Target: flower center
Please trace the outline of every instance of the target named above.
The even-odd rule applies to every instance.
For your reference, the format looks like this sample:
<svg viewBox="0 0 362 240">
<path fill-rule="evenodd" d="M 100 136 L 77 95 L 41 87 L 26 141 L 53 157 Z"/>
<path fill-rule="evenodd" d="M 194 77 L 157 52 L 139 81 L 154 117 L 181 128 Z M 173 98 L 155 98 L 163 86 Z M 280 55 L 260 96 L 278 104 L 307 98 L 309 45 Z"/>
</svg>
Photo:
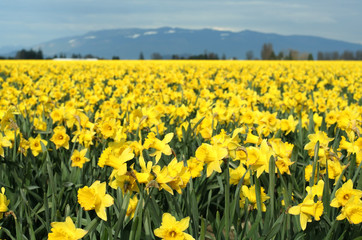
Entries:
<svg viewBox="0 0 362 240">
<path fill-rule="evenodd" d="M 169 233 L 170 237 L 174 237 L 178 234 L 174 231 L 172 231 Z"/>
</svg>

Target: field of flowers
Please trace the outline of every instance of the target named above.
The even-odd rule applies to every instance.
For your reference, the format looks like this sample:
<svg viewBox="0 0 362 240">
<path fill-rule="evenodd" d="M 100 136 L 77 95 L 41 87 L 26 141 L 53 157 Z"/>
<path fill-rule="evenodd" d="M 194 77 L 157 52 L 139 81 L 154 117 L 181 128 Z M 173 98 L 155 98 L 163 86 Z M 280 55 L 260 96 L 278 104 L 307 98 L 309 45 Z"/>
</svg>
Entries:
<svg viewBox="0 0 362 240">
<path fill-rule="evenodd" d="M 213 61 L 0 61 L 0 239 L 102 239 L 231 239 L 362 239 L 362 62 Z"/>
</svg>

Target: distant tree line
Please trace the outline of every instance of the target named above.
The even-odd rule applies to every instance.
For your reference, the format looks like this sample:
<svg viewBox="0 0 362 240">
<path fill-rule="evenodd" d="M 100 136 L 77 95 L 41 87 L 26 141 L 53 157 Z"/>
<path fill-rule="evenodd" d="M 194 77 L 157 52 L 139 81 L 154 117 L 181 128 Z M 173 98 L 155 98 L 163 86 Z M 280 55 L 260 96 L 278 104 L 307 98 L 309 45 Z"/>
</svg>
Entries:
<svg viewBox="0 0 362 240">
<path fill-rule="evenodd" d="M 44 59 L 43 53 L 40 49 L 36 51 L 32 49 L 30 50 L 23 49 L 18 51 L 17 52 L 14 58 L 15 59 Z"/>
<path fill-rule="evenodd" d="M 317 59 L 320 60 L 362 60 L 362 50 L 359 50 L 355 52 L 354 52 L 346 50 L 344 52 L 340 54 L 340 53 L 336 51 L 330 52 L 318 52 L 317 55 Z"/>
<path fill-rule="evenodd" d="M 302 53 L 298 51 L 293 49 L 289 49 L 288 51 L 281 51 L 276 55 L 273 49 L 273 47 L 271 43 L 266 43 L 262 45 L 261 55 L 261 59 L 264 60 L 314 60 L 313 55 L 310 53 Z M 251 54 L 247 52 L 247 54 L 246 58 L 251 61 L 250 55 Z"/>
<path fill-rule="evenodd" d="M 261 49 L 260 56 L 260 60 L 314 60 L 314 56 L 310 53 L 302 52 L 292 49 L 281 51 L 276 54 L 271 43 L 264 43 Z M 208 52 L 205 50 L 203 54 L 189 55 L 181 55 L 175 54 L 164 56 L 157 52 L 152 53 L 150 57 L 152 59 L 189 59 L 212 60 L 226 60 L 226 55 L 222 54 L 221 59 L 218 54 L 213 52 Z M 317 60 L 362 60 L 362 49 L 354 52 L 346 50 L 340 54 L 338 51 L 326 52 L 319 51 L 317 54 Z M 31 50 L 22 49 L 16 53 L 15 57 L 7 57 L 0 56 L 0 59 L 44 59 L 43 53 L 41 49 L 37 50 L 29 49 Z M 89 54 L 84 55 L 73 53 L 69 58 L 76 59 L 88 59 L 90 58 L 103 59 L 96 56 Z M 245 59 L 250 60 L 259 60 L 254 55 L 253 51 L 250 50 L 246 52 Z M 47 59 L 62 58 L 68 58 L 66 53 L 62 53 L 57 54 L 52 57 L 48 57 Z M 139 59 L 141 60 L 145 59 L 143 52 L 140 52 Z M 113 56 L 112 59 L 114 60 L 118 60 L 121 58 L 118 56 Z M 235 56 L 231 59 L 237 59 Z"/>
<path fill-rule="evenodd" d="M 164 59 L 169 59 L 176 60 L 180 59 L 199 60 L 220 60 L 218 59 L 224 60 L 226 59 L 226 55 L 224 54 L 222 54 L 221 59 L 217 53 L 204 51 L 205 52 L 201 54 L 191 55 L 182 55 L 174 54 L 167 56 L 162 56 L 160 53 L 156 52 L 151 54 L 151 59 L 155 60 Z M 143 53 L 141 51 L 139 59 L 144 59 Z"/>
<path fill-rule="evenodd" d="M 261 55 L 261 59 L 264 60 L 314 60 L 312 53 L 300 53 L 299 51 L 291 49 L 286 52 L 280 51 L 277 56 L 274 51 L 271 43 L 266 43 L 262 45 Z M 362 50 L 357 50 L 355 53 L 346 49 L 341 55 L 338 51 L 328 52 L 323 52 L 319 51 L 317 54 L 317 60 L 362 60 Z M 246 59 L 253 59 L 253 54 L 249 51 L 246 55 Z"/>
</svg>

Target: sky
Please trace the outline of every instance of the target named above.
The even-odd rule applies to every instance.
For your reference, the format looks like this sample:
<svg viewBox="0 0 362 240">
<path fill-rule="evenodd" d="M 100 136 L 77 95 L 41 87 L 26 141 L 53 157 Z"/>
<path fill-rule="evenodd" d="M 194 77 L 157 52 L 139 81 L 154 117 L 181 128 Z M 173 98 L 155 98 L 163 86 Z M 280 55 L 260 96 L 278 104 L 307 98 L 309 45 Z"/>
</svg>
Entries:
<svg viewBox="0 0 362 240">
<path fill-rule="evenodd" d="M 131 28 L 135 27 L 140 28 L 176 27 L 196 29 L 210 28 L 235 31 L 250 30 L 268 33 L 275 33 L 285 35 L 305 35 L 322 37 L 362 44 L 362 30 L 361 26 L 362 20 L 362 0 L 271 0 L 267 1 L 247 0 L 122 0 L 0 0 L 0 47 L 7 46 L 31 46 L 58 38 L 81 35 L 91 31 L 106 29 Z"/>
</svg>

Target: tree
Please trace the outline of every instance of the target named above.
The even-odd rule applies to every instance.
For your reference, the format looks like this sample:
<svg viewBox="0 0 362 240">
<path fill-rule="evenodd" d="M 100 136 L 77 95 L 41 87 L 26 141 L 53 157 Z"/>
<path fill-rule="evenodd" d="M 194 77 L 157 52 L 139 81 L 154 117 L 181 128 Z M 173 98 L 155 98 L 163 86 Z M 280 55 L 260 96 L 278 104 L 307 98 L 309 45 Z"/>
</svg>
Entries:
<svg viewBox="0 0 362 240">
<path fill-rule="evenodd" d="M 268 60 L 272 59 L 273 55 L 275 60 L 275 54 L 273 50 L 273 47 L 271 43 L 266 43 L 264 44 L 263 44 L 261 52 L 261 56 L 262 60 Z"/>
<path fill-rule="evenodd" d="M 113 55 L 112 60 L 119 60 L 121 58 L 118 56 L 114 56 Z"/>
<path fill-rule="evenodd" d="M 144 60 L 144 56 L 143 52 L 140 52 L 139 59 L 140 60 Z"/>
<path fill-rule="evenodd" d="M 296 50 L 291 49 L 289 52 L 290 60 L 298 60 L 298 58 L 299 52 Z"/>
<path fill-rule="evenodd" d="M 43 54 L 41 50 L 35 51 L 33 49 L 29 50 L 22 49 L 16 53 L 15 59 L 43 59 Z"/>
<path fill-rule="evenodd" d="M 355 59 L 354 56 L 353 52 L 351 51 L 346 50 L 342 53 L 341 58 L 341 59 L 348 60 L 353 60 Z"/>
<path fill-rule="evenodd" d="M 319 51 L 317 54 L 317 60 L 324 60 L 324 53 Z"/>
<path fill-rule="evenodd" d="M 308 59 L 309 60 L 314 60 L 313 55 L 310 53 L 309 52 Z"/>
<path fill-rule="evenodd" d="M 158 60 L 162 59 L 162 55 L 160 53 L 156 52 L 155 52 L 151 54 L 151 59 Z"/>
<path fill-rule="evenodd" d="M 177 60 L 175 59 L 180 59 L 180 56 L 176 54 L 173 54 L 171 57 L 171 59 Z"/>
<path fill-rule="evenodd" d="M 335 60 L 339 59 L 340 57 L 338 51 L 334 51 L 333 53 L 332 51 L 332 59 Z"/>
<path fill-rule="evenodd" d="M 97 57 L 91 54 L 87 54 L 83 57 L 86 59 L 97 58 Z"/>
<path fill-rule="evenodd" d="M 284 53 L 281 51 L 280 51 L 276 58 L 276 59 L 281 60 L 285 59 L 284 58 Z"/>
<path fill-rule="evenodd" d="M 246 52 L 246 58 L 247 60 L 251 60 L 254 59 L 254 55 L 252 50 L 250 50 Z"/>
<path fill-rule="evenodd" d="M 59 58 L 66 58 L 66 53 L 61 52 L 59 55 Z"/>
<path fill-rule="evenodd" d="M 360 50 L 356 51 L 355 57 L 356 55 L 356 60 L 362 60 L 362 50 Z"/>
<path fill-rule="evenodd" d="M 73 53 L 71 56 L 71 58 L 76 59 L 81 59 L 82 58 L 81 54 L 77 54 Z"/>
</svg>

